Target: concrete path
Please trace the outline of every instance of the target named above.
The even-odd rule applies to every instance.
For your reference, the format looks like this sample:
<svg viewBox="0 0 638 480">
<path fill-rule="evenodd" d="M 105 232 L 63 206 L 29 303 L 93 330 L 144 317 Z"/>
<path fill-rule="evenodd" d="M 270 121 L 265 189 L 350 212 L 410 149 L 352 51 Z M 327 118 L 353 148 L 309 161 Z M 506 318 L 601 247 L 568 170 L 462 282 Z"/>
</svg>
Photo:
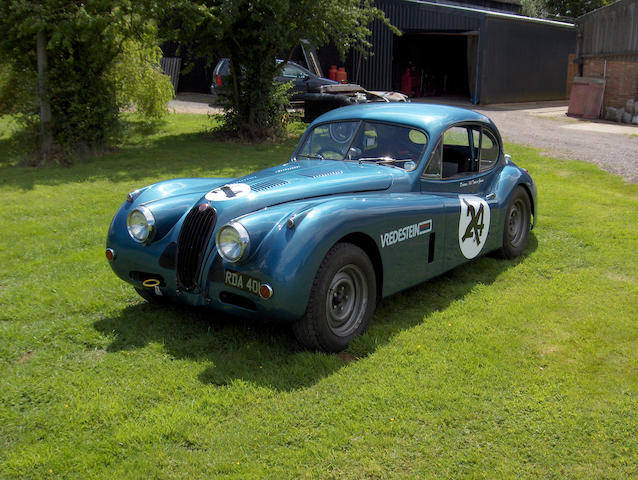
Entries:
<svg viewBox="0 0 638 480">
<path fill-rule="evenodd" d="M 214 114 L 223 113 L 223 109 L 213 104 L 215 99 L 214 95 L 198 93 L 178 93 L 176 98 L 170 101 L 168 105 L 169 111 L 176 113 Z"/>
</svg>

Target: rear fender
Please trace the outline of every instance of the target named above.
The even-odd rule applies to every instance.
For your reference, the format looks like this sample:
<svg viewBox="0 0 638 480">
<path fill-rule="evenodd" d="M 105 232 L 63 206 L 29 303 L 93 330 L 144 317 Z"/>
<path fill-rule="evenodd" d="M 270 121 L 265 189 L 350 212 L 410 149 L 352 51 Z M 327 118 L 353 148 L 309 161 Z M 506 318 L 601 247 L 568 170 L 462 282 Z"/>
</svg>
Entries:
<svg viewBox="0 0 638 480">
<path fill-rule="evenodd" d="M 516 166 L 513 162 L 509 161 L 503 169 L 502 173 L 496 177 L 494 185 L 492 187 L 491 191 L 496 193 L 496 201 L 498 214 L 498 218 L 495 218 L 492 224 L 499 231 L 495 231 L 502 243 L 502 237 L 504 225 L 504 215 L 511 195 L 519 184 L 525 190 L 528 195 L 532 212 L 532 229 L 536 222 L 538 214 L 537 189 L 533 180 L 527 171 Z"/>
</svg>

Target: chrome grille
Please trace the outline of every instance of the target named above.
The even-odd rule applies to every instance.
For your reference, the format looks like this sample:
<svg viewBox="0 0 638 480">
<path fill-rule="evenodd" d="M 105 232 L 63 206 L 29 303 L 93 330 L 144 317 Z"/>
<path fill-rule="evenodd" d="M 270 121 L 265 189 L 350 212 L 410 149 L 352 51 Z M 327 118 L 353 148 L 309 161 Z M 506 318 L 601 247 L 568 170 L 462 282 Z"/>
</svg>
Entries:
<svg viewBox="0 0 638 480">
<path fill-rule="evenodd" d="M 196 205 L 187 215 L 184 221 L 178 238 L 177 247 L 177 279 L 179 284 L 186 290 L 193 290 L 197 285 L 197 281 L 206 250 L 212 235 L 215 226 L 217 214 L 213 207 L 203 208 Z"/>
</svg>

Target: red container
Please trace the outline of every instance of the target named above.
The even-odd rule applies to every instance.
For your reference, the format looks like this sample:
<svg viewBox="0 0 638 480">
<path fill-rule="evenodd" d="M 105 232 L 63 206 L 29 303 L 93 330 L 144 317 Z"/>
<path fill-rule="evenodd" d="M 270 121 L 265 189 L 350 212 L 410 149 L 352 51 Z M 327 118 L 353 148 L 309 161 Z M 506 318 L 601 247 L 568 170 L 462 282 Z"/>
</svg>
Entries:
<svg viewBox="0 0 638 480">
<path fill-rule="evenodd" d="M 339 67 L 339 68 L 336 73 L 336 77 L 335 80 L 341 83 L 347 83 L 347 74 L 344 67 Z"/>
<path fill-rule="evenodd" d="M 337 66 L 335 65 L 331 65 L 328 72 L 328 78 L 332 80 L 336 80 L 337 68 Z"/>
</svg>

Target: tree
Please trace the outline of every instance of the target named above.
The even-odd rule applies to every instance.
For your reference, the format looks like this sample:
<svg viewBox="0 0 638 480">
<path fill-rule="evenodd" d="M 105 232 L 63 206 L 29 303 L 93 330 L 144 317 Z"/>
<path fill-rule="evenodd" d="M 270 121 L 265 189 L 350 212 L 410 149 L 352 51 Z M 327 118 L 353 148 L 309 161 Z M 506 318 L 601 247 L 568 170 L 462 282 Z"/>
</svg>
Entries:
<svg viewBox="0 0 638 480">
<path fill-rule="evenodd" d="M 534 17 L 567 17 L 576 18 L 584 14 L 611 3 L 607 0 L 521 0 L 522 14 Z"/>
<path fill-rule="evenodd" d="M 281 125 L 282 105 L 285 101 L 285 94 L 271 81 L 283 66 L 277 59 L 282 54 L 286 60 L 303 37 L 318 47 L 332 41 L 343 56 L 350 48 L 367 49 L 370 45 L 368 39 L 371 32 L 368 26 L 375 18 L 389 24 L 382 11 L 373 6 L 373 0 L 195 0 L 176 3 L 166 24 L 182 41 L 191 42 L 195 41 L 202 56 L 212 57 L 212 50 L 221 51 L 229 57 L 232 77 L 229 99 L 227 125 L 234 131 L 251 138 L 262 138 L 276 134 Z"/>
<path fill-rule="evenodd" d="M 603 6 L 609 3 L 607 0 L 546 0 L 547 8 L 550 14 L 556 16 L 562 16 L 576 18 L 587 13 Z"/>
<path fill-rule="evenodd" d="M 157 46 L 157 30 L 153 19 L 158 13 L 157 3 L 151 0 L 3 0 L 0 4 L 0 58 L 0 113 L 15 113 L 28 125 L 40 130 L 40 163 L 46 162 L 54 145 L 57 151 L 67 152 L 85 148 L 100 149 L 114 139 L 121 109 L 133 102 L 147 114 L 158 115 L 157 102 L 139 101 L 141 82 L 156 93 L 158 102 L 165 102 L 173 96 L 169 79 L 158 72 L 158 62 L 161 54 Z"/>
</svg>

